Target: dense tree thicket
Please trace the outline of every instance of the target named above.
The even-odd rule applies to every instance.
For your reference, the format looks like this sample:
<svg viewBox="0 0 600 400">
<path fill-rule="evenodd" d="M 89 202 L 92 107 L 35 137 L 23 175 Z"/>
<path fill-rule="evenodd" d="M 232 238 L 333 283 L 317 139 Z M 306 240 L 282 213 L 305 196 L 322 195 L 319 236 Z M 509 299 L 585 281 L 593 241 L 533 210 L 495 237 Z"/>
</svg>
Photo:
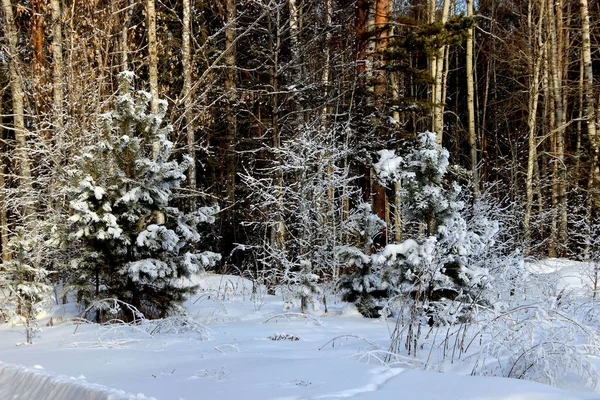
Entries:
<svg viewBox="0 0 600 400">
<path fill-rule="evenodd" d="M 39 273 L 27 272 L 30 282 L 62 282 L 64 288 L 77 288 L 82 304 L 107 295 L 132 303 L 158 317 L 181 298 L 171 279 L 194 272 L 193 264 L 211 265 L 221 255 L 217 270 L 242 273 L 268 285 L 282 285 L 303 311 L 320 295 L 316 282 L 332 282 L 370 315 L 384 307 L 379 299 L 399 296 L 430 301 L 483 298 L 473 290 L 485 288 L 483 271 L 493 267 L 482 249 L 502 239 L 504 255 L 519 249 L 527 256 L 564 256 L 588 260 L 595 257 L 600 206 L 599 69 L 600 5 L 586 0 L 481 1 L 419 0 L 93 0 L 2 0 L 0 51 L 0 287 L 9 297 L 20 295 L 10 282 L 27 277 L 14 271 L 28 256 L 18 244 L 30 239 L 52 251 L 52 258 L 34 257 Z M 432 288 L 415 289 L 420 278 L 407 252 L 424 250 L 430 244 L 442 260 Z M 471 218 L 482 204 L 494 204 L 512 218 L 494 235 L 491 219 Z M 146 90 L 136 101 L 119 91 L 122 72 L 130 71 L 132 89 Z M 415 165 L 414 152 L 420 147 L 425 161 L 437 151 L 446 165 Z M 448 232 L 460 232 L 479 244 L 458 251 Z M 401 259 L 384 261 L 394 245 L 406 244 Z M 398 175 L 382 176 L 382 159 L 396 164 Z M 197 222 L 211 222 L 218 205 L 215 223 L 197 229 Z"/>
</svg>

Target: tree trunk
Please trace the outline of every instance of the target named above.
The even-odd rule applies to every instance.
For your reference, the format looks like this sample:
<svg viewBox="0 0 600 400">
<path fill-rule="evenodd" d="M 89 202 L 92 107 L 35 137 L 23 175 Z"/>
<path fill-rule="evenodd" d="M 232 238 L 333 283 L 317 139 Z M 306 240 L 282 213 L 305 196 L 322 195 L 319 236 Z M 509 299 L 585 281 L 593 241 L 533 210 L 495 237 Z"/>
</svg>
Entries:
<svg viewBox="0 0 600 400">
<path fill-rule="evenodd" d="M 184 115 L 187 137 L 188 154 L 191 160 L 190 166 L 188 170 L 188 185 L 191 190 L 195 191 L 197 186 L 196 179 L 196 151 L 195 124 L 193 112 L 192 86 L 191 45 L 190 47 L 191 29 L 191 7 L 190 0 L 183 0 L 183 21 L 182 44 L 182 58 L 183 76 L 184 80 L 183 85 L 184 111 Z M 192 209 L 196 208 L 195 203 L 195 199 L 192 199 L 191 204 Z"/>
<path fill-rule="evenodd" d="M 151 112 L 155 114 L 158 110 L 159 89 L 158 84 L 158 55 L 156 33 L 156 21 L 155 0 L 147 0 L 146 7 L 148 43 L 148 71 L 150 83 L 151 103 Z"/>
<path fill-rule="evenodd" d="M 359 74 L 361 74 L 365 71 L 366 53 L 366 42 L 364 38 L 366 32 L 368 8 L 368 4 L 367 0 L 357 0 L 355 16 L 355 34 L 357 46 L 356 53 L 356 69 Z"/>
<path fill-rule="evenodd" d="M 55 136 L 56 144 L 60 146 L 61 142 L 61 133 L 63 126 L 63 106 L 64 92 L 63 77 L 62 32 L 61 7 L 59 0 L 51 0 L 52 14 L 52 29 L 53 33 L 52 46 L 53 68 L 53 111 Z"/>
<path fill-rule="evenodd" d="M 13 112 L 13 125 L 15 141 L 15 154 L 18 166 L 19 182 L 26 194 L 24 202 L 24 217 L 27 218 L 33 211 L 32 202 L 27 198 L 31 195 L 32 177 L 26 137 L 27 133 L 25 126 L 24 100 L 23 83 L 19 70 L 18 34 L 16 29 L 11 0 L 2 0 L 2 4 L 5 16 L 5 20 L 3 24 L 6 38 L 8 53 L 8 61 L 12 102 Z"/>
<path fill-rule="evenodd" d="M 129 71 L 129 57 L 128 34 L 130 26 L 131 19 L 133 14 L 133 0 L 128 0 L 127 4 L 127 9 L 125 13 L 121 22 L 121 35 L 120 40 L 121 62 L 121 71 Z"/>
<path fill-rule="evenodd" d="M 563 18 L 563 2 L 555 1 L 556 29 L 557 40 L 556 49 L 557 55 L 556 59 L 558 84 L 560 98 L 560 108 L 557 107 L 557 120 L 559 124 L 557 132 L 558 172 L 559 220 L 559 241 L 562 245 L 563 251 L 568 245 L 569 236 L 568 231 L 567 186 L 567 169 L 565 156 L 566 124 L 568 101 L 568 85 L 567 66 L 564 61 L 568 58 L 568 53 L 569 31 L 564 29 Z M 567 27 L 569 27 L 570 15 L 568 14 Z"/>
<path fill-rule="evenodd" d="M 44 35 L 43 5 L 41 0 L 31 0 L 31 10 L 30 26 L 31 44 L 33 53 L 32 62 L 32 79 L 34 91 L 33 97 L 36 111 L 35 115 L 39 117 L 46 111 L 44 106 L 45 76 L 43 51 Z M 44 135 L 48 134 L 47 130 Z"/>
<path fill-rule="evenodd" d="M 479 197 L 479 183 L 478 168 L 477 145 L 477 136 L 475 124 L 474 77 L 473 64 L 473 40 L 474 30 L 472 26 L 469 30 L 466 42 L 466 63 L 467 85 L 467 98 L 468 120 L 468 132 L 470 151 L 473 196 L 475 200 Z M 467 0 L 467 17 L 473 17 L 473 0 Z"/>
<path fill-rule="evenodd" d="M 371 42 L 368 46 L 371 50 L 369 54 L 370 76 L 370 86 L 369 91 L 375 94 L 375 101 L 378 107 L 382 112 L 385 110 L 387 101 L 386 94 L 386 88 L 387 90 L 384 54 L 387 49 L 389 32 L 389 24 L 391 9 L 391 0 L 377 0 L 369 11 L 368 25 L 368 29 L 376 34 L 372 37 Z M 370 181 L 371 203 L 373 212 L 382 220 L 386 222 L 386 228 L 382 231 L 378 241 L 380 245 L 385 245 L 388 241 L 389 211 L 389 205 L 385 188 L 376 181 L 374 170 L 371 168 L 368 172 L 370 176 Z"/>
<path fill-rule="evenodd" d="M 331 30 L 330 32 L 332 21 L 332 0 L 325 0 L 325 8 L 324 12 L 325 18 L 325 28 L 326 32 L 325 43 L 325 57 L 321 80 L 323 87 L 325 103 L 322 109 L 321 118 L 321 129 L 324 133 L 327 129 L 327 119 L 331 111 L 331 107 L 329 106 L 330 84 L 331 54 L 330 44 L 332 37 Z"/>
<path fill-rule="evenodd" d="M 6 193 L 5 171 L 5 167 L 4 163 L 5 159 L 5 150 L 4 141 L 0 140 L 0 244 L 2 248 L 1 257 L 2 262 L 7 262 L 11 260 L 11 254 L 8 247 L 8 221 L 7 216 Z M 3 123 L 2 119 L 3 109 L 3 99 L 0 94 L 0 139 L 3 138 Z"/>
<path fill-rule="evenodd" d="M 386 73 L 384 67 L 385 64 L 384 55 L 388 45 L 389 29 L 389 22 L 391 10 L 391 0 L 377 0 L 375 10 L 375 25 L 374 27 L 377 31 L 375 46 L 375 53 L 373 63 L 376 75 L 374 92 L 378 96 L 379 104 L 386 100 L 384 97 L 387 87 L 386 82 Z"/>
<path fill-rule="evenodd" d="M 437 50 L 435 55 L 432 58 L 432 67 L 434 83 L 432 92 L 433 92 L 432 104 L 433 112 L 432 131 L 436 133 L 436 140 L 438 145 L 442 145 L 443 139 L 443 130 L 444 120 L 443 116 L 444 112 L 444 100 L 443 95 L 445 83 L 444 82 L 444 65 L 448 56 L 449 52 L 445 51 L 447 46 L 442 46 Z M 440 23 L 445 24 L 448 20 L 450 4 L 450 0 L 444 0 Z"/>
<path fill-rule="evenodd" d="M 226 5 L 226 9 L 225 50 L 226 54 L 224 60 L 226 66 L 225 87 L 227 101 L 226 110 L 227 125 L 225 143 L 226 171 L 226 191 L 227 201 L 230 206 L 235 203 L 236 148 L 237 126 L 236 109 L 235 105 L 236 97 L 236 88 L 237 84 L 236 73 L 236 0 L 227 0 Z M 229 207 L 227 214 L 230 226 L 229 228 L 233 230 L 233 207 Z"/>
<path fill-rule="evenodd" d="M 579 187 L 580 177 L 581 159 L 582 137 L 583 124 L 582 123 L 586 106 L 584 98 L 585 88 L 584 89 L 585 71 L 585 64 L 583 54 L 580 55 L 579 60 L 580 68 L 578 86 L 578 110 L 576 130 L 577 134 L 576 138 L 576 142 L 574 155 L 575 159 L 574 175 L 575 179 L 575 184 Z"/>
<path fill-rule="evenodd" d="M 150 109 L 151 113 L 154 114 L 158 112 L 159 89 L 158 82 L 158 54 L 156 34 L 156 19 L 155 0 L 147 0 L 146 4 L 148 44 L 148 71 L 150 83 L 151 104 Z M 163 225 L 166 221 L 165 214 L 161 211 L 158 210 L 154 212 L 154 217 L 157 225 Z M 153 142 L 153 156 L 158 157 L 159 146 L 158 142 Z"/>
<path fill-rule="evenodd" d="M 587 131 L 591 146 L 591 160 L 588 184 L 587 223 L 591 228 L 594 215 L 600 205 L 600 193 L 599 189 L 600 179 L 600 168 L 599 164 L 600 158 L 600 139 L 598 135 L 596 127 L 597 117 L 594 99 L 593 72 L 592 64 L 591 47 L 589 16 L 587 0 L 580 0 L 580 9 L 582 24 L 582 56 L 584 67 L 584 83 L 585 91 L 584 95 L 585 109 L 585 118 Z M 587 245 L 585 251 L 587 257 L 589 254 L 589 245 Z"/>
<path fill-rule="evenodd" d="M 274 33 L 274 41 L 270 34 L 270 48 L 273 59 L 273 64 L 270 73 L 270 78 L 272 89 L 271 97 L 272 117 L 272 145 L 274 152 L 274 160 L 276 166 L 280 166 L 281 162 L 279 151 L 281 145 L 279 121 L 279 58 L 278 56 L 281 44 L 280 28 L 281 24 L 281 11 L 278 6 L 275 11 L 275 27 L 270 19 L 269 23 L 269 31 Z M 278 216 L 271 227 L 270 234 L 270 244 L 272 248 L 285 254 L 286 249 L 285 240 L 285 226 L 282 217 Z M 275 176 L 276 187 L 282 188 L 284 183 L 282 169 L 278 169 Z M 283 208 L 283 193 L 278 197 L 280 210 Z M 282 193 L 282 189 L 278 191 Z"/>
<path fill-rule="evenodd" d="M 299 23 L 300 19 L 299 14 L 298 0 L 288 0 L 289 12 L 290 17 L 289 20 L 289 32 L 291 45 L 292 61 L 292 70 L 293 80 L 298 81 L 301 77 L 301 67 L 295 67 L 300 63 L 301 53 L 299 37 Z"/>
<path fill-rule="evenodd" d="M 567 233 L 566 184 L 566 169 L 564 159 L 565 112 L 564 112 L 561 64 L 560 61 L 559 49 L 563 47 L 559 40 L 559 30 L 561 13 L 556 14 L 552 0 L 548 0 L 547 8 L 548 12 L 550 36 L 550 47 L 549 58 L 551 90 L 554 103 L 555 117 L 555 123 L 552 128 L 554 161 L 553 159 L 553 180 L 552 187 L 553 209 L 552 215 L 553 220 L 551 224 L 552 229 L 551 234 L 551 240 L 554 247 L 559 243 L 566 243 Z M 561 5 L 557 5 L 559 10 Z"/>
<path fill-rule="evenodd" d="M 533 186 L 534 168 L 537 161 L 537 145 L 536 130 L 537 112 L 539 100 L 539 92 L 541 60 L 543 54 L 542 49 L 543 45 L 542 40 L 542 20 L 541 16 L 544 11 L 544 4 L 543 0 L 540 5 L 540 19 L 535 29 L 533 26 L 533 8 L 530 4 L 528 17 L 530 29 L 530 48 L 534 49 L 530 55 L 531 60 L 531 70 L 532 78 L 529 90 L 528 118 L 527 122 L 528 126 L 528 156 L 526 186 L 526 202 L 524 219 L 523 224 L 525 240 L 525 252 L 528 253 L 530 249 L 531 239 L 531 230 L 530 223 L 532 212 L 534 190 Z M 534 28 L 536 32 L 534 35 Z"/>
</svg>

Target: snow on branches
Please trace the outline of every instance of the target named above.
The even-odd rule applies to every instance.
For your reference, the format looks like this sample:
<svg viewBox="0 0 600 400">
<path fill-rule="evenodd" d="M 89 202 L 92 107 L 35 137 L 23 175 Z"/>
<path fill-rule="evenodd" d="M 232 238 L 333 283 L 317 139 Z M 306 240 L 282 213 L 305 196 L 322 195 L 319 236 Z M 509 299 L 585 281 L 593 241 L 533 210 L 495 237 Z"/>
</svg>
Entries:
<svg viewBox="0 0 600 400">
<path fill-rule="evenodd" d="M 220 258 L 216 253 L 196 251 L 204 237 L 198 227 L 202 223 L 213 223 L 219 207 L 203 207 L 193 212 L 185 212 L 173 205 L 173 195 L 185 179 L 185 173 L 191 160 L 184 158 L 182 163 L 172 159 L 173 143 L 167 139 L 172 130 L 171 125 L 163 123 L 167 102 L 160 102 L 158 113 L 149 113 L 150 95 L 144 92 L 131 93 L 132 73 L 122 73 L 119 77 L 121 81 L 121 92 L 116 101 L 115 110 L 98 117 L 97 131 L 90 134 L 91 145 L 78 157 L 69 172 L 72 184 L 66 188 L 71 214 L 66 223 L 65 241 L 79 253 L 70 264 L 70 287 L 76 290 L 79 302 L 85 307 L 97 298 L 114 297 L 131 304 L 150 316 L 163 316 L 179 301 L 186 290 L 175 286 L 173 280 L 180 277 L 187 277 L 215 264 Z"/>
</svg>

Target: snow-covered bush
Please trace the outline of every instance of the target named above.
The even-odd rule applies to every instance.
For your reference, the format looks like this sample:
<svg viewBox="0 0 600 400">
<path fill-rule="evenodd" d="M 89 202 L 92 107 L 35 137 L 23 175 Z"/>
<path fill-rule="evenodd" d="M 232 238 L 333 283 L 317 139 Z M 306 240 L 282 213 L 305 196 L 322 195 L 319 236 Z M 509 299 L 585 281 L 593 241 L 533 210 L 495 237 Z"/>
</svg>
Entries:
<svg viewBox="0 0 600 400">
<path fill-rule="evenodd" d="M 583 210 L 575 210 L 572 217 L 574 228 L 574 233 L 570 239 L 576 243 L 577 251 L 574 258 L 583 262 L 582 271 L 582 275 L 585 279 L 585 283 L 593 299 L 597 299 L 600 292 L 600 217 L 591 215 L 586 212 L 580 212 Z"/>
<path fill-rule="evenodd" d="M 484 344 L 478 352 L 472 374 L 489 375 L 531 380 L 556 386 L 559 380 L 570 375 L 579 377 L 587 387 L 596 388 L 599 383 L 597 370 L 587 355 L 597 356 L 600 343 L 600 336 L 596 333 L 597 329 L 579 322 L 576 315 L 567 315 L 563 310 L 548 306 L 524 305 L 498 315 L 486 321 L 480 321 L 478 336 L 474 340 L 482 338 Z"/>
<path fill-rule="evenodd" d="M 342 243 L 342 239 L 347 230 L 343 216 L 347 202 L 357 191 L 351 184 L 353 179 L 343 161 L 348 153 L 336 142 L 334 131 L 322 132 L 319 121 L 315 121 L 316 126 L 305 125 L 295 137 L 282 141 L 281 146 L 269 149 L 273 157 L 268 166 L 241 174 L 242 183 L 249 188 L 252 214 L 250 221 L 244 224 L 252 233 L 247 236 L 256 240 L 243 246 L 254 258 L 257 277 L 265 272 L 270 278 L 269 285 L 282 284 L 286 293 L 288 306 L 299 300 L 299 307 L 303 310 L 311 304 L 315 304 L 320 293 L 316 285 L 317 279 L 336 277 L 341 265 L 335 250 Z"/>
<path fill-rule="evenodd" d="M 133 74 L 124 72 L 120 76 L 121 92 L 116 101 L 115 110 L 99 117 L 96 132 L 89 134 L 90 146 L 78 157 L 69 172 L 72 184 L 66 190 L 71 214 L 66 222 L 64 242 L 68 244 L 67 249 L 76 249 L 77 254 L 68 265 L 69 288 L 77 291 L 77 301 L 85 307 L 95 299 L 113 297 L 133 305 L 148 316 L 157 317 L 165 316 L 173 305 L 183 300 L 183 294 L 190 289 L 176 286 L 173 279 L 188 276 L 214 264 L 220 257 L 212 252 L 198 252 L 196 246 L 201 245 L 202 235 L 198 228 L 201 223 L 213 223 L 217 207 L 202 207 L 188 214 L 172 205 L 174 192 L 186 178 L 184 174 L 190 161 L 187 157 L 180 163 L 170 158 L 174 145 L 166 138 L 173 128 L 163 122 L 167 106 L 166 101 L 159 101 L 158 112 L 154 114 L 148 111 L 151 98 L 147 92 L 131 93 Z M 101 319 L 100 311 L 95 318 Z"/>
<path fill-rule="evenodd" d="M 35 321 L 38 315 L 49 303 L 52 290 L 49 284 L 49 272 L 46 268 L 47 262 L 44 258 L 43 248 L 46 248 L 43 237 L 34 230 L 29 231 L 30 235 L 26 235 L 24 227 L 18 227 L 15 235 L 9 242 L 9 247 L 14 257 L 9 261 L 1 264 L 0 271 L 0 313 L 0 319 L 13 324 L 21 324 L 25 326 L 27 343 L 32 343 L 33 335 L 37 332 L 38 327 Z"/>
<path fill-rule="evenodd" d="M 298 271 L 286 271 L 288 275 L 284 275 L 284 280 L 285 284 L 283 292 L 284 300 L 284 310 L 291 308 L 295 305 L 295 299 L 300 302 L 299 306 L 300 312 L 304 313 L 308 311 L 309 306 L 315 309 L 316 305 L 315 297 L 323 293 L 318 285 L 319 276 L 313 272 L 313 267 L 309 261 L 299 261 L 300 267 Z"/>
</svg>

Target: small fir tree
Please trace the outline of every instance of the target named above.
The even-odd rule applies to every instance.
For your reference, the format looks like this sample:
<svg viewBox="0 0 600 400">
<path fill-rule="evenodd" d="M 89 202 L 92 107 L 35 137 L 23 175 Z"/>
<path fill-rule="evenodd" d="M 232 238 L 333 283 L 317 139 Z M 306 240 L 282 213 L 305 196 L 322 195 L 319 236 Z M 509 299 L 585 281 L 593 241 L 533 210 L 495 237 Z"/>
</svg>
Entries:
<svg viewBox="0 0 600 400">
<path fill-rule="evenodd" d="M 176 285 L 175 279 L 188 276 L 216 263 L 220 256 L 211 252 L 197 252 L 195 247 L 201 243 L 202 236 L 198 229 L 199 223 L 213 223 L 217 207 L 206 207 L 187 213 L 172 205 L 173 193 L 185 179 L 185 172 L 191 160 L 185 157 L 182 163 L 170 159 L 173 145 L 167 138 L 172 129 L 171 125 L 162 123 L 168 104 L 160 100 L 157 115 L 147 111 L 151 98 L 147 92 L 131 93 L 133 74 L 126 72 L 119 74 L 121 93 L 117 99 L 115 111 L 102 115 L 98 121 L 98 132 L 91 137 L 97 141 L 76 159 L 76 168 L 69 171 L 74 185 L 66 189 L 71 215 L 68 220 L 67 240 L 70 246 L 80 249 L 79 255 L 71 261 L 71 288 L 76 289 L 78 302 L 83 306 L 104 298 L 116 298 L 134 306 L 150 317 L 164 316 L 178 303 L 184 299 L 184 294 L 190 290 Z M 98 312 L 95 318 L 102 319 Z"/>
<path fill-rule="evenodd" d="M 382 308 L 378 303 L 379 299 L 387 297 L 388 291 L 382 285 L 379 271 L 374 270 L 373 259 L 371 254 L 374 239 L 386 225 L 377 215 L 372 213 L 371 205 L 363 202 L 349 218 L 349 230 L 356 238 L 363 248 L 351 245 L 337 247 L 338 258 L 349 268 L 349 272 L 341 277 L 338 286 L 342 295 L 342 301 L 354 303 L 361 314 L 367 317 L 374 318 L 379 317 L 379 312 Z"/>
<path fill-rule="evenodd" d="M 373 260 L 382 272 L 382 281 L 389 286 L 391 293 L 397 296 L 412 299 L 421 316 L 426 317 L 430 323 L 452 323 L 468 313 L 469 306 L 482 300 L 482 289 L 489 284 L 488 270 L 485 264 L 486 253 L 494 241 L 494 237 L 498 231 L 498 223 L 482 216 L 469 221 L 465 219 L 465 202 L 460 200 L 461 188 L 458 183 L 449 181 L 446 174 L 449 166 L 448 152 L 436 143 L 434 132 L 419 133 L 415 146 L 402 158 L 389 151 L 380 151 L 380 160 L 375 166 L 379 179 L 386 183 L 401 183 L 402 190 L 401 194 L 407 220 L 422 224 L 421 233 L 401 243 L 387 245 Z"/>
</svg>

